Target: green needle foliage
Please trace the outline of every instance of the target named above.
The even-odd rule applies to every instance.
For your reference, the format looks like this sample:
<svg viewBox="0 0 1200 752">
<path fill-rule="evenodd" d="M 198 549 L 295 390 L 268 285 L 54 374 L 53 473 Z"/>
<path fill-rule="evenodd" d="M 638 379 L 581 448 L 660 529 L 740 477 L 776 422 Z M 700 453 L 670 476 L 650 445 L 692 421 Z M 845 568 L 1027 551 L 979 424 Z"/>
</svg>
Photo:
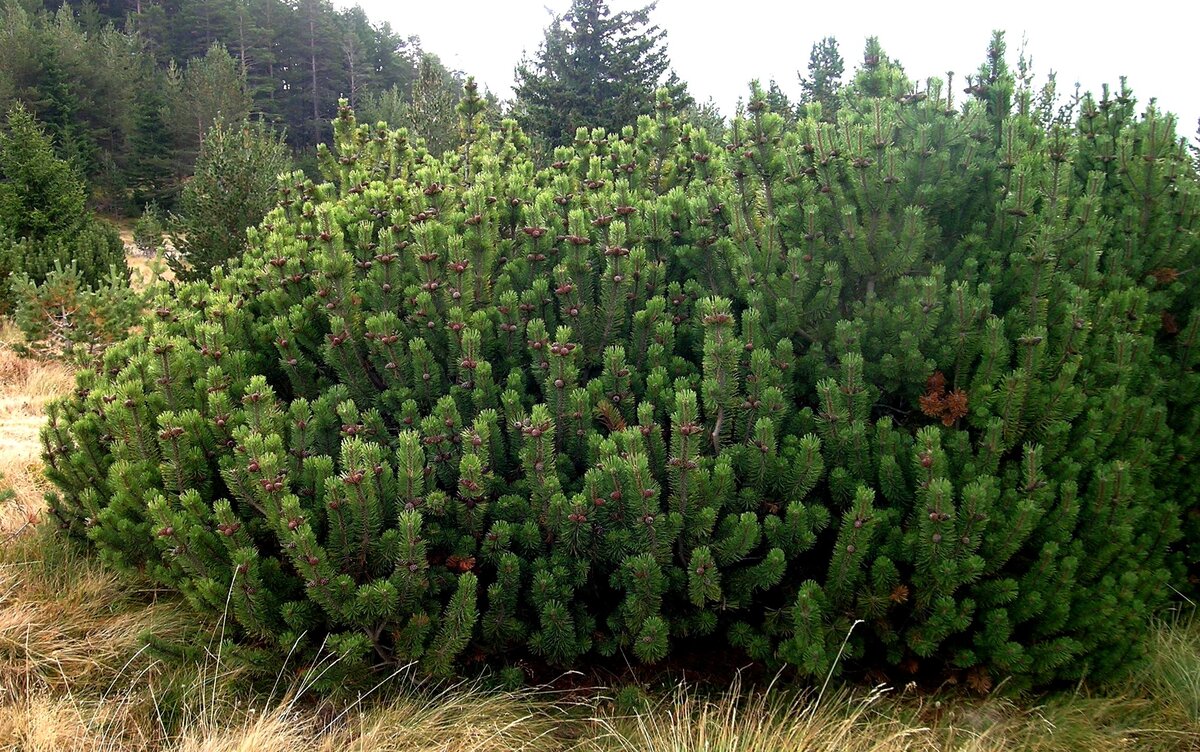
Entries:
<svg viewBox="0 0 1200 752">
<path fill-rule="evenodd" d="M 81 219 L 86 216 L 86 186 L 68 162 L 57 157 L 51 140 L 31 113 L 18 103 L 8 111 L 5 126 L 0 132 L 0 226 L 13 237 L 41 240 L 77 227 Z"/>
<path fill-rule="evenodd" d="M 888 679 L 1022 686 L 1116 676 L 1138 658 L 1138 636 L 1182 569 L 1173 550 L 1197 482 L 1199 313 L 1194 268 L 1200 260 L 1200 187 L 1170 119 L 1151 108 L 1138 117 L 1128 89 L 1082 100 L 1077 123 L 1044 122 L 1006 67 L 998 37 L 964 104 L 938 79 L 917 86 L 869 40 L 863 66 L 841 92 L 836 124 L 808 116 L 788 128 L 757 88 L 722 145 L 676 118 L 665 92 L 656 113 L 617 133 L 583 129 L 539 171 L 514 123 L 487 130 L 467 91 L 460 151 L 435 159 L 401 132 L 361 125 L 343 105 L 320 185 L 293 174 L 241 259 L 158 300 L 143 327 L 80 378 L 76 395 L 52 406 L 44 440 L 57 518 L 69 533 L 90 538 L 109 562 L 143 570 L 205 612 L 231 611 L 229 652 L 261 666 L 331 650 L 339 659 L 327 682 L 368 665 L 416 662 L 441 677 L 479 660 L 562 667 L 727 652 L 817 678 L 844 666 Z"/>
</svg>

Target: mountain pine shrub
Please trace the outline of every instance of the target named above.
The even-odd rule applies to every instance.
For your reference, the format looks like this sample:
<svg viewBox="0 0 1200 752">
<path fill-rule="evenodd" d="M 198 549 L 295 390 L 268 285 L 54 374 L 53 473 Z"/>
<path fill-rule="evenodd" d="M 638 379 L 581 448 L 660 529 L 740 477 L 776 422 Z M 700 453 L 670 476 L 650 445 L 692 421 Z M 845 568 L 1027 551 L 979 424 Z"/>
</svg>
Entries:
<svg viewBox="0 0 1200 752">
<path fill-rule="evenodd" d="M 103 350 L 126 337 L 131 327 L 136 325 L 144 307 L 144 295 L 134 290 L 125 276 L 114 267 L 107 278 L 94 285 L 86 284 L 76 266 L 57 266 L 39 285 L 24 273 L 15 275 L 11 287 L 15 302 L 12 318 L 25 340 L 14 347 L 21 354 L 27 356 L 64 358 L 85 366 L 91 365 Z"/>
<path fill-rule="evenodd" d="M 1013 687 L 1114 676 L 1136 659 L 1140 633 L 1182 568 L 1172 550 L 1197 483 L 1198 395 L 1197 180 L 1169 118 L 1150 108 L 1138 116 L 1129 90 L 1082 99 L 1075 123 L 1046 119 L 1004 66 L 999 40 L 960 104 L 949 82 L 912 83 L 872 42 L 831 123 L 809 117 L 787 129 L 757 90 L 721 145 L 675 118 L 668 103 L 618 134 L 582 129 L 539 170 L 512 122 L 489 133 L 466 102 L 463 149 L 435 160 L 398 131 L 359 124 L 343 105 L 322 162 L 326 183 L 285 180 L 280 204 L 250 234 L 246 256 L 157 300 L 141 329 L 80 377 L 76 395 L 52 406 L 43 438 L 58 521 L 117 565 L 141 569 L 203 611 L 229 614 L 227 653 L 263 666 L 306 665 L 325 650 L 325 683 L 371 665 L 415 662 L 440 677 L 480 660 L 566 667 L 604 659 L 656 663 L 673 656 L 732 654 L 821 679 L 837 665 L 893 681 L 963 680 L 980 689 L 1009 676 Z"/>
</svg>

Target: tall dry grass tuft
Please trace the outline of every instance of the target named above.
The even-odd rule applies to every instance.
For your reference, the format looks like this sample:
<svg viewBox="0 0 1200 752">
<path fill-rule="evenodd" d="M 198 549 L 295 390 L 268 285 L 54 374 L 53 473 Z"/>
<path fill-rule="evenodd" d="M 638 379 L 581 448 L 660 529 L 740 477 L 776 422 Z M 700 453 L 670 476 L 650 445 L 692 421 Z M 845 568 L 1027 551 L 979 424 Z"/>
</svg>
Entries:
<svg viewBox="0 0 1200 752">
<path fill-rule="evenodd" d="M 181 736 L 171 741 L 163 748 L 175 752 L 290 752 L 296 750 L 316 750 L 321 743 L 318 737 L 319 733 L 305 718 L 284 712 L 275 712 L 256 716 L 250 716 L 239 722 L 216 724 L 198 723 L 187 729 Z"/>
<path fill-rule="evenodd" d="M 150 752 L 162 749 L 160 737 L 145 734 L 146 730 L 154 730 L 151 706 L 138 697 L 125 695 L 110 697 L 102 700 L 43 692 L 0 704 L 0 750 L 18 752 Z"/>
<path fill-rule="evenodd" d="M 549 751 L 562 748 L 561 734 L 565 729 L 560 709 L 551 701 L 533 692 L 504 692 L 490 691 L 469 685 L 461 685 L 433 693 L 402 695 L 381 706 L 349 719 L 341 733 L 332 738 L 324 748 L 331 752 L 340 748 L 366 751 L 383 750 L 413 750 L 417 752 L 460 750 L 464 752 L 498 752 L 505 750 Z"/>
<path fill-rule="evenodd" d="M 1187 724 L 1197 737 L 1196 749 L 1200 750 L 1200 616 L 1194 604 L 1172 618 L 1159 623 L 1150 638 L 1149 661 L 1138 679 L 1144 694 L 1155 697 L 1178 712 L 1181 722 Z"/>
<path fill-rule="evenodd" d="M 257 712 L 253 709 L 238 709 L 220 715 L 206 712 L 188 718 L 164 749 L 181 752 L 207 752 L 219 750 L 345 752 L 505 752 L 511 750 L 546 752 L 565 749 L 567 743 L 562 734 L 568 728 L 556 714 L 556 704 L 534 692 L 499 692 L 486 690 L 475 684 L 461 684 L 432 693 L 419 687 L 393 688 L 390 699 L 380 699 L 339 712 L 305 703 L 302 698 L 278 702 Z"/>
<path fill-rule="evenodd" d="M 931 749 L 929 728 L 910 724 L 888 713 L 882 691 L 856 696 L 848 692 L 835 692 L 818 703 L 812 694 L 775 691 L 748 691 L 736 683 L 728 691 L 708 698 L 693 688 L 681 686 L 657 704 L 629 715 L 603 713 L 591 719 L 598 734 L 583 747 L 598 752 L 698 752 L 717 749 L 723 752 L 791 752 L 799 749 L 811 752 L 887 752 L 902 750 Z"/>
<path fill-rule="evenodd" d="M 725 692 L 707 696 L 694 688 L 681 687 L 650 708 L 624 715 L 610 711 L 598 714 L 590 721 L 597 734 L 578 748 L 590 752 L 824 752 L 932 752 L 939 749 L 966 752 L 1112 752 L 1138 750 L 1180 752 L 1200 750 L 1200 728 L 1179 723 L 1176 711 L 1159 701 L 1128 697 L 1091 697 L 1069 693 L 1046 702 L 1021 704 L 1001 697 L 973 700 L 959 696 L 933 697 L 897 697 L 879 689 L 867 692 L 843 689 L 820 699 L 811 693 L 780 690 L 748 691 L 736 684 Z"/>
<path fill-rule="evenodd" d="M 0 550 L 0 700 L 31 695 L 40 692 L 85 694 L 102 692 L 117 679 L 146 669 L 151 661 L 142 654 L 143 635 L 150 632 L 169 637 L 192 629 L 195 621 L 175 602 L 151 602 L 138 592 L 137 586 L 102 567 L 98 562 L 74 550 L 72 545 L 50 535 L 48 530 L 8 541 Z"/>
<path fill-rule="evenodd" d="M 569 748 L 572 743 L 564 734 L 571 724 L 554 716 L 554 704 L 532 692 L 514 693 L 489 692 L 475 685 L 462 685 L 431 694 L 414 688 L 386 700 L 340 714 L 311 702 L 284 699 L 261 707 L 206 695 L 211 688 L 195 685 L 169 699 L 150 687 L 100 700 L 40 693 L 0 705 L 0 749 L 33 752 L 133 750 L 139 752 L 408 752 L 552 752 Z"/>
<path fill-rule="evenodd" d="M 964 701 L 952 702 L 942 718 L 931 725 L 937 749 L 954 749 L 966 752 L 1004 752 L 1022 750 L 1033 752 L 1122 752 L 1130 750 L 1169 752 L 1196 751 L 1200 738 L 1194 732 L 1174 726 L 1174 713 L 1157 701 L 1128 696 L 1089 696 L 1081 694 L 1065 694 L 1042 700 L 1020 703 L 1005 699 L 992 699 L 975 703 Z"/>
</svg>

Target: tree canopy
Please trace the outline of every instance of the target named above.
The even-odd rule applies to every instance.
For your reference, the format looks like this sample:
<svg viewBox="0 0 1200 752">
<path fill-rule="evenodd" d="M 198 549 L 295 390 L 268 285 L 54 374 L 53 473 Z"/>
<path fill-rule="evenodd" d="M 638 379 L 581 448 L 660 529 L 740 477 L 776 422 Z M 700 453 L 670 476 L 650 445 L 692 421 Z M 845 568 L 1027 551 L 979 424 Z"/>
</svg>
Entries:
<svg viewBox="0 0 1200 752">
<path fill-rule="evenodd" d="M 283 133 L 292 150 L 308 153 L 329 136 L 328 124 L 340 95 L 359 106 L 388 91 L 407 105 L 413 97 L 421 61 L 447 81 L 440 92 L 459 93 L 463 76 L 446 70 L 436 56 L 421 50 L 418 38 L 401 34 L 385 23 L 373 23 L 360 8 L 336 8 L 327 0 L 119 0 L 48 2 L 0 0 L 0 114 L 18 101 L 35 116 L 52 138 L 57 155 L 67 160 L 88 182 L 92 206 L 110 211 L 138 213 L 147 200 L 172 205 L 199 152 L 204 135 L 219 113 L 229 123 L 252 117 Z"/>
</svg>

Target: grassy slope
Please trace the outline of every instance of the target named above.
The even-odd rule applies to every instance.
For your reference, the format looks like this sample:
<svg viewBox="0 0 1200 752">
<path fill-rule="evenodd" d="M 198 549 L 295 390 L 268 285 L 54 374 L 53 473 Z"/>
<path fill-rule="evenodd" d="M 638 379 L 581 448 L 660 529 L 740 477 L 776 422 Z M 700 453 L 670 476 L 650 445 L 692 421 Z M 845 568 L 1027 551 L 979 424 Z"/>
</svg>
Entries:
<svg viewBox="0 0 1200 752">
<path fill-rule="evenodd" d="M 181 752 L 229 750 L 362 750 L 475 751 L 573 749 L 594 752 L 657 750 L 745 752 L 938 750 L 1200 750 L 1200 621 L 1176 620 L 1156 632 L 1152 665 L 1115 696 L 1090 696 L 1082 692 L 1037 700 L 920 696 L 839 688 L 822 694 L 737 687 L 717 693 L 684 687 L 560 694 L 533 691 L 500 693 L 469 684 L 434 690 L 397 676 L 366 701 L 337 709 L 305 695 L 302 688 L 282 688 L 267 697 L 239 694 L 216 654 L 191 667 L 165 667 L 141 648 L 146 631 L 170 638 L 195 629 L 194 620 L 170 597 L 117 576 L 57 538 L 42 523 L 37 434 L 44 402 L 71 389 L 71 373 L 62 364 L 22 361 L 0 344 L 0 472 L 16 494 L 0 503 L 0 751 L 172 750 Z M 219 624 L 201 627 L 215 635 Z"/>
</svg>

